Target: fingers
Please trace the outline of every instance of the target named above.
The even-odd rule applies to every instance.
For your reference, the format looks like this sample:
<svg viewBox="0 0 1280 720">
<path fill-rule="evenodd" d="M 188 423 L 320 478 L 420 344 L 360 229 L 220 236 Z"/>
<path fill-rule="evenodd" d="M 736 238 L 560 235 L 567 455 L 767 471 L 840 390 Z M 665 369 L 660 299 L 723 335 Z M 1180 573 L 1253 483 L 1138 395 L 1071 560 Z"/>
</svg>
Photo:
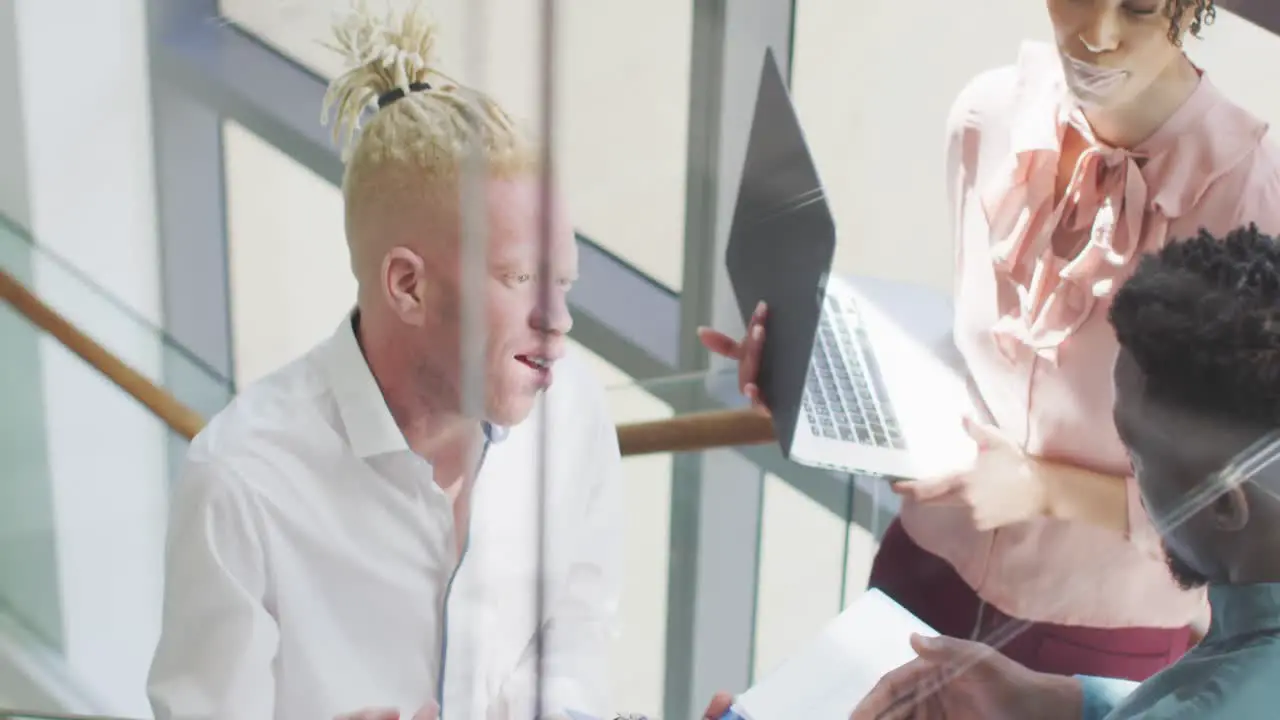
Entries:
<svg viewBox="0 0 1280 720">
<path fill-rule="evenodd" d="M 743 393 L 751 402 L 753 409 L 766 417 L 771 417 L 771 412 L 763 400 L 758 386 L 753 383 L 748 383 L 743 389 Z"/>
<path fill-rule="evenodd" d="M 730 710 L 733 700 L 732 696 L 726 693 L 717 693 L 713 698 L 705 711 L 703 716 L 704 720 L 718 720 L 726 714 Z"/>
<path fill-rule="evenodd" d="M 755 385 L 758 377 L 765 338 L 765 329 L 764 325 L 767 309 L 762 301 L 757 307 L 747 327 L 746 335 L 742 342 L 739 363 L 739 385 L 744 391 L 748 385 Z"/>
<path fill-rule="evenodd" d="M 930 694 L 946 695 L 950 685 L 966 673 L 972 671 L 989 680 L 993 668 L 1010 661 L 993 648 L 982 643 L 944 636 L 926 637 L 914 633 L 909 643 L 919 656 L 918 660 L 928 664 L 937 672 L 932 685 L 921 690 Z M 999 661 L 993 666 L 991 660 Z"/>
<path fill-rule="evenodd" d="M 719 331 L 706 327 L 698 328 L 697 333 L 700 341 L 708 351 L 738 361 L 738 381 L 740 392 L 751 400 L 753 407 L 765 414 L 769 414 L 756 383 L 759 372 L 765 336 L 764 324 L 768 308 L 762 300 L 757 306 L 748 322 L 745 336 L 740 342 Z"/>
<path fill-rule="evenodd" d="M 399 720 L 400 714 L 398 710 L 394 708 L 366 708 L 357 711 L 336 716 L 333 720 Z M 425 720 L 432 720 L 430 717 Z"/>
<path fill-rule="evenodd" d="M 697 331 L 700 342 L 711 352 L 732 359 L 739 359 L 741 355 L 741 346 L 738 342 L 721 332 L 707 327 L 700 327 Z"/>
<path fill-rule="evenodd" d="M 988 646 L 981 643 L 944 636 L 925 636 L 913 633 L 910 639 L 911 647 L 921 658 L 935 663 L 944 662 L 960 661 L 982 657 L 995 651 Z"/>
</svg>

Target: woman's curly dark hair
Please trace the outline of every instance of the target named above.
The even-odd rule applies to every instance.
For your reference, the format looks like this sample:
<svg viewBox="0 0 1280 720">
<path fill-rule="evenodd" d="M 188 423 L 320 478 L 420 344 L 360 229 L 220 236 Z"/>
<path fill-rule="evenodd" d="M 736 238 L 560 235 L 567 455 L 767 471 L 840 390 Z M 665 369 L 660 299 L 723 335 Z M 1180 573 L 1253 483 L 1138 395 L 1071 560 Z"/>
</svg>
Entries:
<svg viewBox="0 0 1280 720">
<path fill-rule="evenodd" d="M 1216 18 L 1215 0 L 1168 0 L 1165 9 L 1165 14 L 1170 20 L 1169 40 L 1176 45 L 1181 45 L 1180 37 L 1182 32 L 1181 21 L 1184 15 L 1189 11 L 1193 12 L 1188 29 L 1192 36 L 1198 37 L 1202 28 L 1212 24 Z"/>
<path fill-rule="evenodd" d="M 1250 225 L 1218 239 L 1204 230 L 1194 239 L 1173 243 L 1141 260 L 1133 276 L 1117 291 L 1109 314 L 1122 348 L 1131 355 L 1147 379 L 1147 390 L 1152 396 L 1195 412 L 1280 428 L 1280 242 Z"/>
</svg>

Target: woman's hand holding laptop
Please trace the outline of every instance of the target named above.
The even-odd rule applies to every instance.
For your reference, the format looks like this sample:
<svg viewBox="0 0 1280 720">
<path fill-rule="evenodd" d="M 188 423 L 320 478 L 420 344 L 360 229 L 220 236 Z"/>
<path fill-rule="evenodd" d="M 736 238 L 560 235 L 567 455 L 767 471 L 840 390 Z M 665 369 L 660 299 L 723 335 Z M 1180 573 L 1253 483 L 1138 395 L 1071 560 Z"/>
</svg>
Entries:
<svg viewBox="0 0 1280 720">
<path fill-rule="evenodd" d="M 739 341 L 719 331 L 706 327 L 698 328 L 699 339 L 709 351 L 737 361 L 740 392 L 751 401 L 754 409 L 768 416 L 769 410 L 761 398 L 756 379 L 759 372 L 762 351 L 765 339 L 765 324 L 767 309 L 765 303 L 761 301 L 754 310 L 743 339 Z"/>
</svg>

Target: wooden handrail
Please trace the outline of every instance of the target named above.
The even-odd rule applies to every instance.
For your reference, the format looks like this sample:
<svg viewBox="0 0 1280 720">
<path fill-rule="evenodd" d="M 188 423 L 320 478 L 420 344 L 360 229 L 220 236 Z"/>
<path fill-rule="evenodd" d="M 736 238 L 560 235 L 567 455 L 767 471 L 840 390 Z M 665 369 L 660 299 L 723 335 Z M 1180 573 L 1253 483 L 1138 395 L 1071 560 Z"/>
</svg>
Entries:
<svg viewBox="0 0 1280 720">
<path fill-rule="evenodd" d="M 176 432 L 189 440 L 195 436 L 203 426 L 204 421 L 198 414 L 80 330 L 45 303 L 8 272 L 0 268 L 0 296 L 35 325 L 53 337 L 146 407 Z"/>
<path fill-rule="evenodd" d="M 775 439 L 771 420 L 750 410 L 727 410 L 684 414 L 668 419 L 622 425 L 618 426 L 618 437 L 621 454 L 627 456 L 674 452 L 694 452 L 717 448 L 768 443 Z"/>
<path fill-rule="evenodd" d="M 8 272 L 0 268 L 0 296 L 36 326 L 50 335 L 145 406 L 175 432 L 189 440 L 195 437 L 205 423 L 201 416 L 87 335 L 45 303 Z M 673 452 L 690 452 L 730 446 L 766 443 L 773 440 L 772 423 L 748 409 L 687 414 L 670 419 L 619 425 L 617 429 L 620 448 L 624 456 Z"/>
</svg>

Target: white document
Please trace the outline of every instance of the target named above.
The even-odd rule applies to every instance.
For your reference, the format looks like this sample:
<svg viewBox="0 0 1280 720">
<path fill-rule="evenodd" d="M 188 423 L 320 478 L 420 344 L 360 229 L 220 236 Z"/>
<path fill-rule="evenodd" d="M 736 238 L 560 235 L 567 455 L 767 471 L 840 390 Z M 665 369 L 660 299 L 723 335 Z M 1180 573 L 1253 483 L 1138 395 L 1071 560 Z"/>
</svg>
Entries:
<svg viewBox="0 0 1280 720">
<path fill-rule="evenodd" d="M 736 701 L 732 710 L 744 720 L 847 720 L 854 708 L 884 675 L 915 658 L 915 653 L 909 645 L 910 635 L 937 636 L 936 632 L 880 591 L 873 589 L 866 592 L 824 628 L 820 634 Z"/>
</svg>

